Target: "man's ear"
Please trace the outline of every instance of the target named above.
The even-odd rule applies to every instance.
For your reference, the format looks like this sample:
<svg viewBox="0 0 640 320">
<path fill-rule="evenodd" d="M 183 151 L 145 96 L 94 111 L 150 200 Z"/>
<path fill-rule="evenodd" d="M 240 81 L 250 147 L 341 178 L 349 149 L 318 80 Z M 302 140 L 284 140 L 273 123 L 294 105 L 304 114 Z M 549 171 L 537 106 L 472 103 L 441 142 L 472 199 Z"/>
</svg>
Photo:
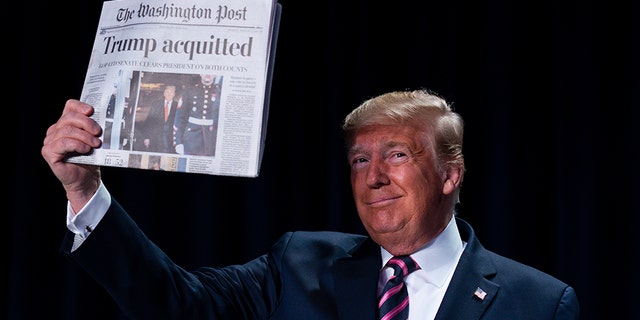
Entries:
<svg viewBox="0 0 640 320">
<path fill-rule="evenodd" d="M 455 166 L 449 166 L 445 173 L 442 192 L 446 195 L 452 194 L 456 189 L 458 189 L 462 181 L 462 168 Z"/>
</svg>

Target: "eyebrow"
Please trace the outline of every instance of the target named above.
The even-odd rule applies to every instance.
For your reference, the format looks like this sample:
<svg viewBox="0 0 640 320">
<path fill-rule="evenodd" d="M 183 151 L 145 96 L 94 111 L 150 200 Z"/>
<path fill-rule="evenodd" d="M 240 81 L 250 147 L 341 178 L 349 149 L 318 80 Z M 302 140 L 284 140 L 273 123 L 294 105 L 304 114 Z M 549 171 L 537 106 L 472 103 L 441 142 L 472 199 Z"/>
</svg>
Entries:
<svg viewBox="0 0 640 320">
<path fill-rule="evenodd" d="M 399 146 L 410 148 L 410 145 L 407 143 L 401 142 L 394 140 L 388 140 L 390 141 L 386 141 L 383 143 L 383 147 L 387 149 Z M 350 156 L 357 153 L 363 152 L 364 149 L 358 145 L 353 145 L 353 146 L 349 148 L 347 153 L 349 157 Z"/>
</svg>

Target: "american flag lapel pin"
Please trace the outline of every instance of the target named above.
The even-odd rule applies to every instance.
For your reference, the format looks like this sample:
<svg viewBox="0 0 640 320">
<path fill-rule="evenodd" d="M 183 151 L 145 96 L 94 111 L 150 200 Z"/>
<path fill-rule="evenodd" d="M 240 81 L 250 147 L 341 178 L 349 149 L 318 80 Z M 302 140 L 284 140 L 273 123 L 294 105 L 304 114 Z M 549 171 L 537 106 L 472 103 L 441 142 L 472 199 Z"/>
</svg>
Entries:
<svg viewBox="0 0 640 320">
<path fill-rule="evenodd" d="M 477 287 L 474 293 L 474 297 L 480 300 L 481 301 L 483 301 L 486 296 L 487 293 L 479 287 Z"/>
</svg>

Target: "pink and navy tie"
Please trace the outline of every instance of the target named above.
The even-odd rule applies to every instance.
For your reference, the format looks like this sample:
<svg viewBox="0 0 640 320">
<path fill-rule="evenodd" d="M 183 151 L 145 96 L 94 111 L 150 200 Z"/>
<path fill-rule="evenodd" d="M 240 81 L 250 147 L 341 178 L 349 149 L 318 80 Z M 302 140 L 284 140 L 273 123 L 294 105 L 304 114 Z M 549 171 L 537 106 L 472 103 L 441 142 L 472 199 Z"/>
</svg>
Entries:
<svg viewBox="0 0 640 320">
<path fill-rule="evenodd" d="M 380 320 L 407 320 L 409 313 L 409 299 L 404 279 L 410 273 L 420 268 L 416 262 L 409 255 L 392 257 L 386 265 L 394 269 L 394 273 L 386 284 L 380 297 L 378 304 Z"/>
</svg>

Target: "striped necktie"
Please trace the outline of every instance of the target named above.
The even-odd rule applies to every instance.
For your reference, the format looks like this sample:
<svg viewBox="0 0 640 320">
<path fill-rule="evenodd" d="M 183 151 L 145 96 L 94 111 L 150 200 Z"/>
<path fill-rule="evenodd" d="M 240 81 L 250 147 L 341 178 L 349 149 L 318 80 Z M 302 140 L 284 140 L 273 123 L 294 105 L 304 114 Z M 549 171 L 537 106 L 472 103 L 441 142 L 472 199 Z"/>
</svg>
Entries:
<svg viewBox="0 0 640 320">
<path fill-rule="evenodd" d="M 420 268 L 416 262 L 409 255 L 392 257 L 389 261 L 386 266 L 394 269 L 394 273 L 386 284 L 380 297 L 378 304 L 380 320 L 407 320 L 409 313 L 409 299 L 404 279 L 410 273 Z"/>
</svg>

